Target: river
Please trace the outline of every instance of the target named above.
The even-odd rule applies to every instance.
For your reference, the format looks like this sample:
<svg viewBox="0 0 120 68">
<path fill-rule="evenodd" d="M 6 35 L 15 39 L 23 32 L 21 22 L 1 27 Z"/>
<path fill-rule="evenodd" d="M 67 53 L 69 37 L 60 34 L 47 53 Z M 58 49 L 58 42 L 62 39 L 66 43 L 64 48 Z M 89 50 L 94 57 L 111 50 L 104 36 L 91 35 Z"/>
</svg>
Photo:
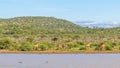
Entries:
<svg viewBox="0 0 120 68">
<path fill-rule="evenodd" d="M 120 54 L 0 54 L 0 68 L 120 68 Z"/>
</svg>

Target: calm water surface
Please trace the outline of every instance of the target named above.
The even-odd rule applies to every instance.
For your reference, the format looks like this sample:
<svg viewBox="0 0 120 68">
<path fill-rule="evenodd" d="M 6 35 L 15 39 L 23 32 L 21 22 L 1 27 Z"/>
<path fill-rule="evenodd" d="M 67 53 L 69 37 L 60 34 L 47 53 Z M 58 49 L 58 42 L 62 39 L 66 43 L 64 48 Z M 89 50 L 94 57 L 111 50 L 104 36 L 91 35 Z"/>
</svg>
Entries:
<svg viewBox="0 0 120 68">
<path fill-rule="evenodd" d="M 0 54 L 0 68 L 120 68 L 120 54 Z"/>
</svg>

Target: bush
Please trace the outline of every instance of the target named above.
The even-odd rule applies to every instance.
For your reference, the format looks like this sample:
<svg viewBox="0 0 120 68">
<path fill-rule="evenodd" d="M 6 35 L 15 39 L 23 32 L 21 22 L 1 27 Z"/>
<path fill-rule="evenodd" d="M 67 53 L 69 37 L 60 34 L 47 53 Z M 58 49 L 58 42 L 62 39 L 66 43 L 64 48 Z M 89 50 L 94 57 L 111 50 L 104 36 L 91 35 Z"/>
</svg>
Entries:
<svg viewBox="0 0 120 68">
<path fill-rule="evenodd" d="M 33 42 L 34 38 L 33 36 L 29 36 L 25 39 L 28 40 L 26 41 Z"/>
<path fill-rule="evenodd" d="M 39 45 L 39 50 L 43 51 L 47 49 L 47 47 L 46 47 L 42 44 Z"/>
<path fill-rule="evenodd" d="M 50 49 L 51 47 L 51 43 L 45 42 L 41 42 L 43 43 L 39 44 L 39 50 L 43 51 L 46 50 Z"/>
<path fill-rule="evenodd" d="M 75 42 L 68 42 L 66 45 L 68 49 L 79 47 L 80 45 Z"/>
<path fill-rule="evenodd" d="M 25 41 L 23 42 L 22 42 L 20 47 L 19 48 L 20 51 L 32 51 L 34 48 L 29 42 Z"/>
<path fill-rule="evenodd" d="M 79 50 L 86 50 L 86 47 L 80 47 Z"/>
<path fill-rule="evenodd" d="M 98 45 L 94 50 L 99 50 L 99 49 Z"/>
<path fill-rule="evenodd" d="M 97 43 L 93 43 L 89 45 L 91 45 L 91 47 L 95 47 L 99 45 Z"/>
<path fill-rule="evenodd" d="M 81 45 L 85 45 L 85 43 L 83 42 L 77 42 L 77 44 Z"/>
<path fill-rule="evenodd" d="M 112 47 L 110 46 L 105 46 L 105 50 L 112 50 Z"/>
<path fill-rule="evenodd" d="M 118 45 L 119 47 L 119 43 L 117 42 L 107 41 L 106 45 L 108 45 L 113 48 L 117 47 Z"/>
<path fill-rule="evenodd" d="M 8 38 L 3 38 L 5 39 L 0 39 L 0 49 L 10 49 L 11 47 L 14 48 L 14 44 L 15 45 L 13 41 L 12 40 Z"/>
<path fill-rule="evenodd" d="M 49 46 L 44 44 L 40 44 L 39 46 L 39 50 L 44 51 L 49 49 Z"/>
<path fill-rule="evenodd" d="M 9 45 L 9 50 L 18 50 L 19 47 L 18 44 L 14 43 L 10 46 Z"/>
</svg>

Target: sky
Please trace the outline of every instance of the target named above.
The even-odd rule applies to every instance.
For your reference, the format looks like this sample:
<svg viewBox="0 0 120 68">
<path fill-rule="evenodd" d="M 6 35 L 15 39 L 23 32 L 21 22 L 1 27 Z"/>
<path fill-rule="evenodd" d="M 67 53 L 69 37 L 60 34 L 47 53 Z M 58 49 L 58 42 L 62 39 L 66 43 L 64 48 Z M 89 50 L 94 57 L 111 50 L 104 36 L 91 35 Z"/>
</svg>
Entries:
<svg viewBox="0 0 120 68">
<path fill-rule="evenodd" d="M 50 17 L 49 16 L 65 19 L 72 21 L 89 21 L 106 22 L 110 21 L 115 22 L 120 22 L 120 0 L 0 0 L 0 18 L 9 18 L 13 17 L 28 16 L 46 16 Z"/>
</svg>

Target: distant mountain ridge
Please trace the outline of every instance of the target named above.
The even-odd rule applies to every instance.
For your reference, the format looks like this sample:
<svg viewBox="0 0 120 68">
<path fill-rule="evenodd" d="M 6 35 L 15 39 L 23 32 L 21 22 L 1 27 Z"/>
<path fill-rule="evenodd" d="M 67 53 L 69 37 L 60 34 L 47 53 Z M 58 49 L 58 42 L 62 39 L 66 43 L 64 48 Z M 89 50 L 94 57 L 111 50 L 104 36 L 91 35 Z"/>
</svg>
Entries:
<svg viewBox="0 0 120 68">
<path fill-rule="evenodd" d="M 74 22 L 77 24 L 84 27 L 97 28 L 95 27 L 102 28 L 108 28 L 119 27 L 120 26 L 120 22 L 109 22 L 101 23 L 93 21 L 76 21 L 78 22 Z"/>
</svg>

